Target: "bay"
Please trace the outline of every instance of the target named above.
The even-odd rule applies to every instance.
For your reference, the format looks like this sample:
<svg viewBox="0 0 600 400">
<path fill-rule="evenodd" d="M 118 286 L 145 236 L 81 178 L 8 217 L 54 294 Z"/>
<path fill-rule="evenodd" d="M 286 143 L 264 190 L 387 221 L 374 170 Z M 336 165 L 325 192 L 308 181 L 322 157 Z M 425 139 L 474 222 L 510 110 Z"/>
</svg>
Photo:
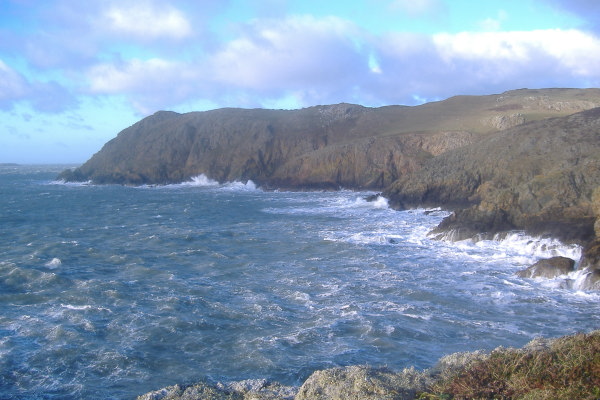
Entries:
<svg viewBox="0 0 600 400">
<path fill-rule="evenodd" d="M 441 210 L 391 211 L 383 198 L 367 203 L 365 192 L 266 192 L 250 183 L 217 184 L 201 176 L 180 185 L 133 187 L 111 185 L 67 184 L 53 181 L 64 166 L 0 166 L 0 399 L 128 399 L 160 387 L 204 379 L 224 381 L 261 378 L 299 386 L 314 370 L 362 363 L 399 369 L 410 366 L 427 369 L 441 356 L 454 352 L 522 345 L 538 335 L 552 337 L 599 328 L 600 295 L 572 288 L 576 275 L 541 281 L 517 278 L 514 273 L 541 258 L 559 254 L 577 259 L 582 249 L 547 239 L 531 238 L 517 231 L 502 240 L 452 243 L 430 239 L 426 234 L 448 213 Z"/>
</svg>

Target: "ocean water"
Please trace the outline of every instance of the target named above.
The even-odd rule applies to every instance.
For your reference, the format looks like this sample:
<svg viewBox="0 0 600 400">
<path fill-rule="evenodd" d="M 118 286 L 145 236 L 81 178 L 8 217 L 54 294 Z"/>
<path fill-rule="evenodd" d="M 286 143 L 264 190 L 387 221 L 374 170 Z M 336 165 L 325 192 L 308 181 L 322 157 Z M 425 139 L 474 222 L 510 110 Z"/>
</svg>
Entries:
<svg viewBox="0 0 600 400">
<path fill-rule="evenodd" d="M 250 183 L 218 184 L 200 176 L 185 184 L 149 187 L 101 186 L 54 182 L 62 166 L 0 167 L 0 399 L 132 399 L 145 392 L 176 383 L 192 383 L 199 380 L 226 381 L 261 378 L 297 386 L 317 369 L 358 364 L 377 366 L 428 368 L 444 355 L 459 351 L 523 345 L 538 335 L 551 337 L 600 328 L 600 294 L 577 290 L 577 273 L 552 280 L 527 280 L 513 274 L 543 257 L 560 254 L 578 258 L 581 249 L 550 240 L 531 238 L 517 232 L 501 240 L 454 243 L 429 239 L 427 233 L 448 213 L 440 210 L 392 211 L 384 198 L 365 202 L 366 193 L 348 192 L 264 192 Z"/>
</svg>

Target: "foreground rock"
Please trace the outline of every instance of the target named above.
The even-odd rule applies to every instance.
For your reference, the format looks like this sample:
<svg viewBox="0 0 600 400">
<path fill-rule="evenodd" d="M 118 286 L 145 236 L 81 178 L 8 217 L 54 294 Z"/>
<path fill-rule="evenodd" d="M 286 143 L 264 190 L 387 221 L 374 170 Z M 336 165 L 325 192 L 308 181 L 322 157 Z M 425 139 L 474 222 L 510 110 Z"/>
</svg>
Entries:
<svg viewBox="0 0 600 400">
<path fill-rule="evenodd" d="M 295 400 L 346 400 L 350 399 L 373 400 L 407 400 L 414 399 L 418 391 L 423 391 L 430 382 L 427 375 L 412 369 L 408 369 L 398 373 L 383 369 L 378 369 L 362 366 L 353 366 L 345 368 L 337 368 L 314 372 L 302 385 Z"/>
<path fill-rule="evenodd" d="M 455 398 L 512 398 L 509 393 L 516 391 L 530 399 L 587 398 L 597 391 L 600 380 L 597 372 L 600 367 L 600 330 L 587 334 L 580 334 L 554 339 L 537 338 L 520 349 L 498 347 L 490 353 L 480 351 L 457 353 L 441 358 L 435 366 L 421 372 L 411 368 L 399 372 L 365 366 L 354 366 L 316 371 L 299 388 L 287 387 L 261 380 L 240 381 L 225 385 L 220 383 L 215 384 L 201 383 L 184 387 L 176 385 L 139 396 L 137 400 L 384 400 L 440 399 Z"/>
<path fill-rule="evenodd" d="M 59 178 L 70 181 L 93 181 L 97 183 L 146 184 L 177 183 L 202 173 L 217 181 L 252 180 L 264 187 L 289 188 L 323 188 L 382 189 L 401 177 L 417 170 L 428 159 L 477 141 L 487 134 L 538 119 L 571 114 L 600 105 L 600 89 L 548 89 L 544 90 L 519 90 L 491 96 L 457 96 L 441 102 L 430 103 L 415 107 L 394 106 L 369 108 L 348 104 L 312 107 L 300 110 L 261 110 L 225 109 L 184 114 L 159 112 L 122 131 L 80 168 L 63 173 Z"/>
<path fill-rule="evenodd" d="M 221 383 L 213 384 L 202 382 L 187 386 L 174 385 L 139 396 L 136 400 L 293 400 L 299 388 L 285 386 L 275 383 L 271 383 L 263 379 L 254 379 L 235 382 L 226 385 Z"/>
</svg>

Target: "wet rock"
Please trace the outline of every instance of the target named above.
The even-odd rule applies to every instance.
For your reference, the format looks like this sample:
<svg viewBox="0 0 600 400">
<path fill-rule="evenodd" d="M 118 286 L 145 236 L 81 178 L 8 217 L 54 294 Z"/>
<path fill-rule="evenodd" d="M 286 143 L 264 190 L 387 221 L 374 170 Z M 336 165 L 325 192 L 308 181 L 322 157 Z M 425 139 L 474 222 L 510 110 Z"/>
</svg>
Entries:
<svg viewBox="0 0 600 400">
<path fill-rule="evenodd" d="M 581 290 L 593 290 L 595 291 L 600 290 L 600 269 L 586 269 L 585 272 L 585 278 L 581 282 L 579 288 Z"/>
<path fill-rule="evenodd" d="M 561 275 L 564 275 L 574 271 L 575 261 L 569 258 L 559 256 L 541 260 L 524 270 L 517 272 L 517 276 L 524 278 L 546 278 L 551 279 Z"/>
</svg>

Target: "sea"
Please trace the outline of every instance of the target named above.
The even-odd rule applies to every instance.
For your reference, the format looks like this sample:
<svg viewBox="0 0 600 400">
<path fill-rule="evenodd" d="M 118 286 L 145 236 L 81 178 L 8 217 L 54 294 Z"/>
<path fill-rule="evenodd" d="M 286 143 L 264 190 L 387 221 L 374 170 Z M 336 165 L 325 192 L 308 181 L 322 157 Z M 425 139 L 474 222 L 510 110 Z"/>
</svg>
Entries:
<svg viewBox="0 0 600 400">
<path fill-rule="evenodd" d="M 522 279 L 514 273 L 547 256 L 562 255 L 578 259 L 582 248 L 547 238 L 534 238 L 517 231 L 493 240 L 453 242 L 431 238 L 428 234 L 449 212 L 439 209 L 392 210 L 383 196 L 367 202 L 370 193 L 345 190 L 330 192 L 265 191 L 250 181 L 220 184 L 200 175 L 182 184 L 138 187 L 56 181 L 65 165 L 0 166 L 0 399 L 128 399 L 169 385 L 261 379 L 297 387 L 316 370 L 340 366 L 367 365 L 398 370 L 412 366 L 419 369 L 431 368 L 439 358 L 452 353 L 523 345 L 538 336 L 551 337 L 600 329 L 600 293 L 579 290 L 577 273 L 549 280 Z"/>
</svg>

